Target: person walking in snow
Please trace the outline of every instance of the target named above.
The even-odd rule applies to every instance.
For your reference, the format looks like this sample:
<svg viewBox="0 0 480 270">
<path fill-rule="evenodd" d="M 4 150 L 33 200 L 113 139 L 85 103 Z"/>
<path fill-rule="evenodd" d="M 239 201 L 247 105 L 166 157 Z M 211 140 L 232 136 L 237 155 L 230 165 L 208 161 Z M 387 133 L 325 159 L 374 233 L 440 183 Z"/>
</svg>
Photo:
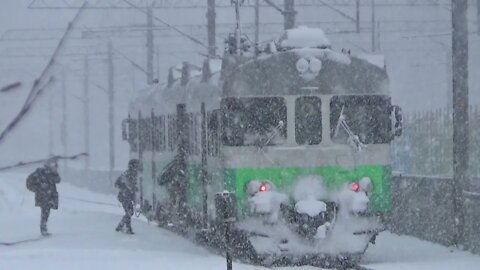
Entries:
<svg viewBox="0 0 480 270">
<path fill-rule="evenodd" d="M 137 188 L 137 183 L 138 171 L 141 169 L 139 159 L 131 159 L 128 164 L 128 169 L 117 179 L 115 183 L 115 187 L 120 190 L 117 197 L 123 208 L 125 212 L 125 214 L 116 228 L 116 231 L 120 231 L 126 228 L 125 232 L 129 234 L 134 234 L 131 225 L 131 218 L 134 213 L 135 195 Z"/>
<path fill-rule="evenodd" d="M 43 236 L 49 235 L 47 228 L 47 223 L 51 209 L 58 209 L 58 194 L 56 184 L 60 183 L 61 179 L 57 171 L 57 159 L 50 159 L 45 162 L 44 167 L 38 168 L 31 174 L 27 178 L 27 189 L 35 193 L 35 206 L 40 207 L 41 209 L 40 231 Z"/>
</svg>

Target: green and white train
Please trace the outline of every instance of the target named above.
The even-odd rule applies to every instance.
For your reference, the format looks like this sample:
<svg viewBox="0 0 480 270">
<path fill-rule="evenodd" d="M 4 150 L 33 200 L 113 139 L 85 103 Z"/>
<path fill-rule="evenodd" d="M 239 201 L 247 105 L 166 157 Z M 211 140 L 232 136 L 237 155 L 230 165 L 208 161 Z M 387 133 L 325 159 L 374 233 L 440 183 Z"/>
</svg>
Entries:
<svg viewBox="0 0 480 270">
<path fill-rule="evenodd" d="M 391 210 L 391 170 L 390 145 L 394 137 L 401 134 L 401 113 L 398 107 L 392 105 L 389 93 L 389 80 L 385 68 L 344 52 L 334 52 L 321 30 L 302 27 L 287 31 L 278 42 L 269 44 L 255 55 L 242 39 L 240 56 L 233 42 L 229 43 L 222 60 L 206 60 L 201 68 L 186 63 L 170 70 L 167 86 L 154 85 L 144 90 L 131 102 L 129 116 L 124 122 L 124 139 L 129 141 L 132 158 L 140 158 L 143 165 L 142 179 L 139 184 L 142 211 L 148 218 L 178 229 L 201 232 L 208 238 L 224 243 L 220 234 L 222 221 L 219 197 L 227 195 L 231 198 L 234 221 L 229 245 L 237 254 L 262 263 L 309 263 L 318 259 L 336 262 L 358 257 L 382 229 L 381 216 Z M 180 154 L 180 166 L 172 166 Z"/>
</svg>

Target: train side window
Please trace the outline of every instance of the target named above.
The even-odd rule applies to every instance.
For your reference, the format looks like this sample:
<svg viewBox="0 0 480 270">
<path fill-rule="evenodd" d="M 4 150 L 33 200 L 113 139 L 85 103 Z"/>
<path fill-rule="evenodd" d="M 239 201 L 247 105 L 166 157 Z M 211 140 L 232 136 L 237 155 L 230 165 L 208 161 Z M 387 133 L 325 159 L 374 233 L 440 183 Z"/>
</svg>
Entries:
<svg viewBox="0 0 480 270">
<path fill-rule="evenodd" d="M 165 125 L 165 116 L 160 116 L 158 119 L 159 140 L 159 151 L 165 151 L 166 147 L 166 143 L 165 142 L 166 138 Z"/>
<path fill-rule="evenodd" d="M 138 120 L 138 124 L 139 142 L 139 151 L 142 152 L 145 150 L 145 146 L 144 125 L 144 120 L 145 119 L 141 118 Z"/>
<path fill-rule="evenodd" d="M 165 149 L 165 133 L 164 120 L 164 116 L 158 116 L 153 118 L 154 119 L 152 125 L 153 123 L 153 150 L 156 151 L 164 151 Z"/>
<path fill-rule="evenodd" d="M 141 152 L 150 150 L 151 146 L 151 137 L 150 124 L 151 120 L 148 118 L 141 118 L 140 121 L 139 133 L 140 135 L 140 148 Z"/>
<path fill-rule="evenodd" d="M 193 130 L 194 136 L 193 135 L 195 142 L 194 153 L 198 155 L 199 154 L 201 153 L 201 148 L 202 144 L 201 140 L 202 132 L 202 117 L 201 113 L 198 113 L 194 115 L 194 126 Z"/>
<path fill-rule="evenodd" d="M 152 118 L 147 118 L 145 119 L 146 135 L 145 133 L 146 141 L 146 147 L 147 151 L 152 151 L 153 149 L 153 127 Z"/>
<path fill-rule="evenodd" d="M 130 151 L 133 152 L 137 152 L 138 150 L 138 143 L 137 145 L 138 139 L 138 129 L 137 125 L 138 121 L 134 119 L 129 119 L 128 130 L 128 137 L 130 145 Z"/>
<path fill-rule="evenodd" d="M 188 139 L 189 147 L 189 153 L 193 155 L 197 154 L 196 153 L 196 146 L 197 148 L 196 139 L 196 133 L 195 126 L 196 128 L 195 118 L 195 114 L 191 113 L 187 115 L 189 126 L 188 125 L 189 132 L 188 137 L 189 135 L 189 141 Z"/>
<path fill-rule="evenodd" d="M 296 99 L 295 104 L 295 138 L 297 143 L 301 145 L 307 144 L 308 145 L 316 145 L 320 143 L 322 138 L 321 99 L 315 96 L 304 96 Z"/>
<path fill-rule="evenodd" d="M 174 152 L 176 149 L 176 144 L 177 140 L 176 135 L 176 119 L 175 115 L 168 115 L 168 149 L 166 149 L 170 152 Z"/>
<path fill-rule="evenodd" d="M 219 144 L 220 140 L 219 135 L 220 134 L 219 129 L 220 128 L 219 123 L 220 123 L 219 119 L 220 113 L 219 115 L 220 110 L 216 110 L 207 113 L 207 150 L 209 155 L 212 156 L 217 156 L 219 152 Z"/>
</svg>

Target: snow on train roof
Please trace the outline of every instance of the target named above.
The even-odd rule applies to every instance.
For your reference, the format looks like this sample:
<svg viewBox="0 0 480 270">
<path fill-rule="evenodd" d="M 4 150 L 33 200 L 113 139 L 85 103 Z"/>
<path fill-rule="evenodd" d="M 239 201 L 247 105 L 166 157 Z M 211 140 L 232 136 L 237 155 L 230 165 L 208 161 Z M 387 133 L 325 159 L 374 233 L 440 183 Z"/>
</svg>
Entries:
<svg viewBox="0 0 480 270">
<path fill-rule="evenodd" d="M 332 46 L 329 40 L 326 36 L 323 30 L 319 28 L 310 28 L 306 26 L 299 26 L 299 27 L 292 29 L 287 30 L 284 36 L 280 39 L 280 44 L 282 47 L 301 48 L 308 48 L 306 47 L 315 48 L 328 48 Z"/>
<path fill-rule="evenodd" d="M 330 49 L 307 48 L 306 48 L 297 48 L 299 49 L 294 49 L 290 51 L 294 52 L 301 57 L 310 57 L 314 56 L 319 58 L 322 60 L 326 60 L 326 59 L 342 64 L 349 65 L 351 62 L 350 56 L 346 54 L 337 52 Z"/>
<path fill-rule="evenodd" d="M 358 57 L 357 58 L 365 60 L 371 64 L 381 68 L 385 68 L 386 63 L 385 60 L 385 56 L 382 54 L 360 54 L 356 56 Z"/>
<path fill-rule="evenodd" d="M 137 92 L 136 96 L 130 104 L 130 109 L 133 110 L 143 111 L 147 113 L 153 108 L 161 111 L 174 109 L 176 103 L 188 103 L 200 100 L 214 100 L 211 95 L 219 96 L 220 92 L 219 84 L 220 82 L 220 77 L 221 61 L 214 59 L 209 61 L 210 69 L 212 74 L 208 82 L 202 82 L 202 73 L 195 69 L 190 70 L 190 78 L 188 82 L 185 86 L 181 86 L 181 78 L 176 79 L 172 86 L 168 87 L 164 84 L 159 84 L 153 85 L 141 91 Z M 206 102 L 207 108 L 211 105 Z M 178 69 L 178 67 L 174 67 L 174 69 Z"/>
</svg>

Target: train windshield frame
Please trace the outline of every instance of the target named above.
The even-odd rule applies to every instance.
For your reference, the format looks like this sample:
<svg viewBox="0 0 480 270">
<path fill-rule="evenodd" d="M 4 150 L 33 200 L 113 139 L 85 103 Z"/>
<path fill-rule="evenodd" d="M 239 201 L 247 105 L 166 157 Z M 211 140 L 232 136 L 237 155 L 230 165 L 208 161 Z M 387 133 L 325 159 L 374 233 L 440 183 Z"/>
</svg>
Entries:
<svg viewBox="0 0 480 270">
<path fill-rule="evenodd" d="M 261 147 L 266 146 L 281 145 L 285 143 L 287 138 L 287 106 L 284 97 L 228 97 L 221 101 L 223 116 L 222 140 L 224 145 L 229 146 L 251 146 L 253 145 Z"/>
<path fill-rule="evenodd" d="M 330 101 L 330 135 L 332 142 L 340 144 L 347 144 L 351 140 L 350 136 L 357 136 L 361 143 L 366 144 L 387 144 L 391 142 L 392 138 L 391 105 L 391 97 L 382 95 L 358 95 L 353 96 L 333 96 Z M 346 127 L 340 124 L 342 119 L 345 120 Z"/>
</svg>

